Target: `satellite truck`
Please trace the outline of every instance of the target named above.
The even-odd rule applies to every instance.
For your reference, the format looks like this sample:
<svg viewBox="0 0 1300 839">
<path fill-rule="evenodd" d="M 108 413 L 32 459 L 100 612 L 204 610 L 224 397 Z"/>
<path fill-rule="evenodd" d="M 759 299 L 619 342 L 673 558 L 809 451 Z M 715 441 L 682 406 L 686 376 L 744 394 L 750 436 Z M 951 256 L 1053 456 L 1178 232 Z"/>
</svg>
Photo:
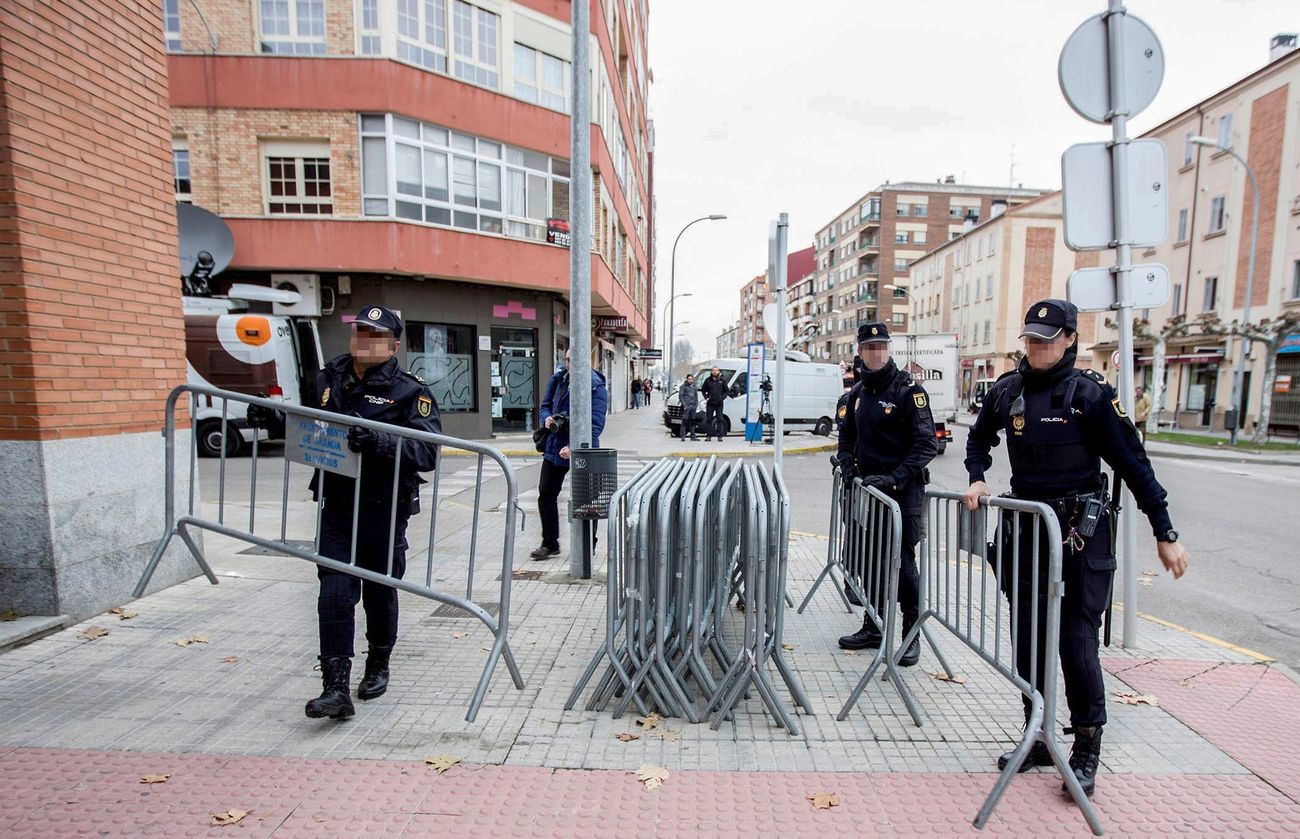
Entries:
<svg viewBox="0 0 1300 839">
<path fill-rule="evenodd" d="M 234 239 L 228 226 L 216 215 L 190 204 L 177 204 L 180 240 L 182 296 L 186 338 L 187 382 L 298 405 L 313 403 L 316 376 L 323 362 L 317 321 L 323 312 L 317 275 L 290 274 L 270 275 L 274 287 L 235 283 L 223 295 L 213 294 L 208 281 L 229 266 L 234 254 Z M 200 455 L 212 457 L 221 455 L 223 412 L 227 428 L 225 443 L 227 457 L 237 455 L 257 437 L 259 441 L 284 439 L 284 415 L 278 414 L 253 426 L 246 415 L 247 406 L 198 396 L 195 412 L 197 446 Z"/>
</svg>

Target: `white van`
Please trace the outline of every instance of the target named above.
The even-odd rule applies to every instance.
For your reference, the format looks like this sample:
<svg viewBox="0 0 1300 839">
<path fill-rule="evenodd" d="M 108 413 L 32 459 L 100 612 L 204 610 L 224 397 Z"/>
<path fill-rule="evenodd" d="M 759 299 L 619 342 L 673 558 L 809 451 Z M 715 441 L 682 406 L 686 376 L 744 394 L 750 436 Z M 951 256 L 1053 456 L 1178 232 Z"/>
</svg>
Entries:
<svg viewBox="0 0 1300 839">
<path fill-rule="evenodd" d="M 784 366 L 786 384 L 784 388 L 784 427 L 786 431 L 807 431 L 827 437 L 833 429 L 836 404 L 843 391 L 842 374 L 839 364 L 821 364 L 792 359 L 793 353 L 788 353 Z M 742 358 L 720 358 L 710 360 L 695 373 L 698 388 L 716 365 L 732 396 L 724 402 L 724 433 L 743 433 L 749 381 L 747 360 Z M 677 382 L 665 402 L 663 422 L 672 434 L 680 434 L 681 414 L 679 391 L 681 382 Z M 698 406 L 696 432 L 704 434 L 705 405 L 701 394 Z M 748 394 L 752 414 L 756 414 L 763 395 L 760 390 Z M 764 369 L 775 385 L 776 379 L 774 360 L 768 359 Z"/>
</svg>

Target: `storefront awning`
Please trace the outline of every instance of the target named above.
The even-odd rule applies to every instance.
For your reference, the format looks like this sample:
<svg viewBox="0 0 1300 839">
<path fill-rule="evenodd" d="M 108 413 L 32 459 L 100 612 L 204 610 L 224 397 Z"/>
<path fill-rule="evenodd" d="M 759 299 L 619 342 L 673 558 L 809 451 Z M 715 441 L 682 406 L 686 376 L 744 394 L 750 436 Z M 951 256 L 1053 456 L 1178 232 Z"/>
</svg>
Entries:
<svg viewBox="0 0 1300 839">
<path fill-rule="evenodd" d="M 1223 361 L 1224 355 L 1220 353 L 1195 353 L 1190 354 L 1166 355 L 1166 364 L 1217 364 Z M 1148 366 L 1154 363 L 1154 356 L 1142 356 L 1137 359 L 1138 366 Z"/>
</svg>

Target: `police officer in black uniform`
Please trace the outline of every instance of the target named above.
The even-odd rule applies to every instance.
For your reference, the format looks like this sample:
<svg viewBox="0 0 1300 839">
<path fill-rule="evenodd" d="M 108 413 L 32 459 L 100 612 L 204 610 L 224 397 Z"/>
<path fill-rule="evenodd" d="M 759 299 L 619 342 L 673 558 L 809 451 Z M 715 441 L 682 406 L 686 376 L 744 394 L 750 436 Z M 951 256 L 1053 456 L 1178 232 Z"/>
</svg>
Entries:
<svg viewBox="0 0 1300 839">
<path fill-rule="evenodd" d="M 1047 503 L 1055 509 L 1062 529 L 1064 589 L 1060 612 L 1059 652 L 1074 740 L 1069 762 L 1085 793 L 1092 796 L 1106 715 L 1098 633 L 1109 600 L 1116 561 L 1112 538 L 1115 524 L 1099 462 L 1104 459 L 1129 486 L 1138 505 L 1151 522 L 1162 564 L 1178 578 L 1190 560 L 1171 525 L 1164 489 L 1159 484 L 1136 431 L 1113 388 L 1096 371 L 1075 369 L 1077 346 L 1077 308 L 1066 300 L 1046 299 L 1032 305 L 1026 315 L 1023 333 L 1027 353 L 1016 370 L 1002 376 L 992 387 L 968 436 L 966 466 L 971 481 L 964 500 L 972 512 L 990 491 L 984 480 L 1000 430 L 1006 435 L 1011 472 L 1012 497 Z M 1033 556 L 1033 528 L 1021 528 L 1020 580 L 1012 581 L 1010 568 L 1000 569 L 1000 588 L 1019 602 L 1016 641 L 1016 671 L 1027 680 L 1031 674 L 1031 632 L 1039 637 L 1037 671 L 1041 692 L 1045 653 L 1047 544 L 1040 544 L 1039 602 L 1032 602 L 1033 571 L 1023 558 Z M 1044 745 L 1037 742 L 1025 760 L 1023 769 L 1053 763 Z M 992 559 L 1009 550 L 1013 537 L 1010 524 L 1004 519 Z M 1005 767 L 1009 754 L 998 759 L 999 769 Z M 1026 721 L 1031 703 L 1025 699 Z"/>
<path fill-rule="evenodd" d="M 917 621 L 920 601 L 919 578 L 914 549 L 920 538 L 925 468 L 939 451 L 927 393 L 906 371 L 899 370 L 890 354 L 890 335 L 884 322 L 863 323 L 858 330 L 859 356 L 865 369 L 860 382 L 851 390 L 836 454 L 846 478 L 859 477 L 865 485 L 881 490 L 898 502 L 902 514 L 901 567 L 898 594 L 905 635 Z M 869 617 L 858 632 L 839 638 L 839 647 L 847 649 L 877 648 L 883 640 Z M 919 661 L 920 645 L 918 636 L 899 659 L 899 666 L 913 666 Z M 882 617 L 894 604 L 876 604 Z"/>
<path fill-rule="evenodd" d="M 441 433 L 440 412 L 426 382 L 401 368 L 395 355 L 404 326 L 399 316 L 384 306 L 363 307 L 353 324 L 349 353 L 327 362 L 317 379 L 318 406 L 323 410 L 417 430 Z M 367 662 L 357 694 L 364 701 L 385 694 L 389 678 L 389 658 L 398 633 L 398 592 L 391 587 L 318 566 L 319 583 L 318 612 L 323 693 L 305 705 L 306 716 L 346 719 L 355 712 L 349 695 L 355 607 L 360 598 L 366 615 Z M 388 572 L 390 524 L 394 501 L 397 508 L 393 534 L 392 575 L 399 579 L 404 575 L 407 544 L 405 534 L 408 517 L 418 511 L 419 473 L 436 467 L 438 446 L 354 425 L 346 438 L 350 450 L 361 455 L 359 508 L 357 512 L 356 565 L 382 573 Z M 313 491 L 324 492 L 319 547 L 323 556 L 347 563 L 351 557 L 355 479 L 321 470 L 311 484 Z M 399 445 L 402 451 L 397 496 L 393 496 L 394 465 Z"/>
</svg>

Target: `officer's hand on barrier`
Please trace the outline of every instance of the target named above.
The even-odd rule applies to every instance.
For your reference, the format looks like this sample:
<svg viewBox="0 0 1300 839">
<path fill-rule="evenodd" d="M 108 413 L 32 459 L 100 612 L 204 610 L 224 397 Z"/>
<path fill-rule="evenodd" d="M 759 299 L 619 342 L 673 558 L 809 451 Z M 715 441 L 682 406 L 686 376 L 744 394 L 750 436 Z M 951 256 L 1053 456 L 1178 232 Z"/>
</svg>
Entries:
<svg viewBox="0 0 1300 839">
<path fill-rule="evenodd" d="M 257 405 L 249 405 L 246 414 L 249 424 L 255 428 L 266 428 L 270 426 L 275 416 L 275 411 L 265 407 Z"/>
<path fill-rule="evenodd" d="M 1190 561 L 1189 553 L 1180 542 L 1157 542 L 1158 555 L 1165 568 L 1172 573 L 1175 579 L 1179 578 L 1185 573 Z"/>
<path fill-rule="evenodd" d="M 394 448 L 394 439 L 389 434 L 358 426 L 354 426 L 348 432 L 348 446 L 351 451 L 364 454 L 390 454 Z"/>
<path fill-rule="evenodd" d="M 992 496 L 991 490 L 985 481 L 976 481 L 972 482 L 964 494 L 964 501 L 968 510 L 973 511 L 978 510 L 980 497 Z"/>
<path fill-rule="evenodd" d="M 864 486 L 875 488 L 882 491 L 891 491 L 896 487 L 893 478 L 887 475 L 868 475 L 862 477 L 861 480 Z"/>
</svg>

